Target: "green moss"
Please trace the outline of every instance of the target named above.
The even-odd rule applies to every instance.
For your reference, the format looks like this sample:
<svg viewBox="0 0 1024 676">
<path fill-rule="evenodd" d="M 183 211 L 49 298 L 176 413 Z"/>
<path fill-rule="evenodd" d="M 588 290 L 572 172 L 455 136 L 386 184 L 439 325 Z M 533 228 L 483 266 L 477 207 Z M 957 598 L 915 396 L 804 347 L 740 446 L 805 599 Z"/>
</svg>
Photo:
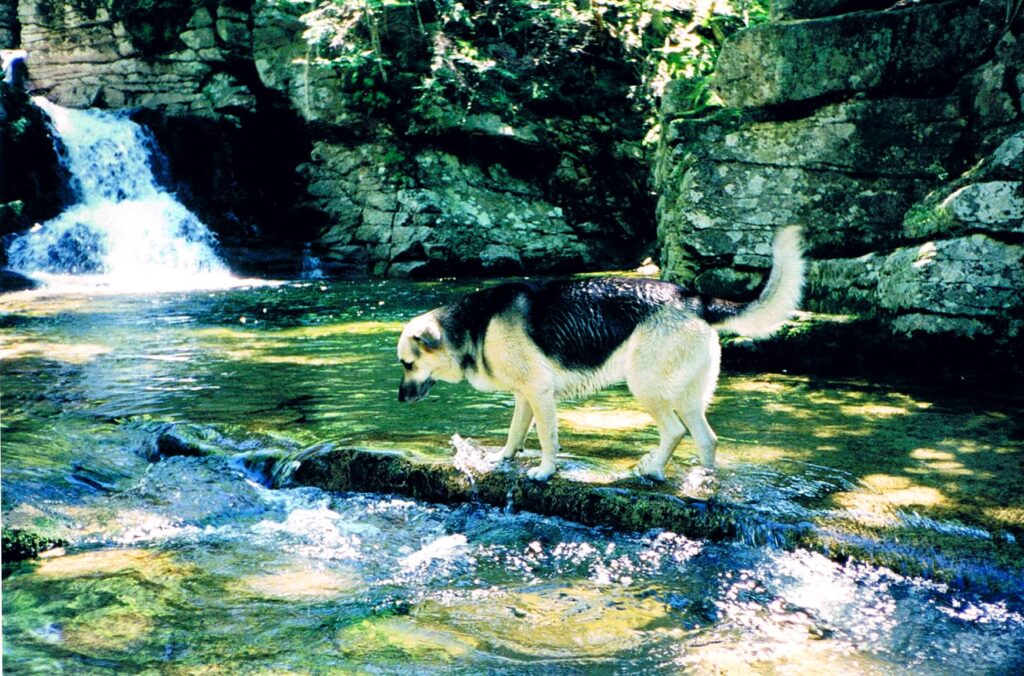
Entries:
<svg viewBox="0 0 1024 676">
<path fill-rule="evenodd" d="M 2 533 L 2 550 L 4 563 L 14 562 L 36 557 L 40 553 L 68 543 L 61 539 L 42 535 L 34 531 L 17 528 L 3 528 Z"/>
</svg>

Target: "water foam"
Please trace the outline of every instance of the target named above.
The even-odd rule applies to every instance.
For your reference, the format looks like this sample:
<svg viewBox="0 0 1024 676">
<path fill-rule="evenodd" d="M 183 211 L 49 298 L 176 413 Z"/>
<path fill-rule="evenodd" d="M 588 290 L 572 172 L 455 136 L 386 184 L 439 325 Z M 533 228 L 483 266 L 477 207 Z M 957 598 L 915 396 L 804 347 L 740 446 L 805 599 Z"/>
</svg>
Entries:
<svg viewBox="0 0 1024 676">
<path fill-rule="evenodd" d="M 152 155 L 156 147 L 152 136 L 141 126 L 129 119 L 125 111 L 76 110 L 62 107 L 37 96 L 32 101 L 47 114 L 60 141 L 61 161 L 68 171 L 77 202 L 55 218 L 37 226 L 11 242 L 8 253 L 11 268 L 54 286 L 99 287 L 124 291 L 146 291 L 228 287 L 238 283 L 215 252 L 216 238 L 203 222 L 157 183 L 152 167 Z"/>
</svg>

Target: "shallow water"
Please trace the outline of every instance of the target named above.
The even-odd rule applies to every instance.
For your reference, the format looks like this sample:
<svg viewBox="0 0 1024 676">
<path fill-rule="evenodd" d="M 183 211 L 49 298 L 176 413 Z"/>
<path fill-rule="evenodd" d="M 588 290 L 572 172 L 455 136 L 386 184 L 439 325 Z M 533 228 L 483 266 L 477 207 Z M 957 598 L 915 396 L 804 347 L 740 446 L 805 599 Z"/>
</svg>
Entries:
<svg viewBox="0 0 1024 676">
<path fill-rule="evenodd" d="M 840 566 L 819 554 L 732 543 L 708 543 L 665 532 L 617 534 L 549 518 L 472 506 L 433 506 L 385 496 L 328 494 L 313 488 L 266 489 L 234 457 L 173 457 L 153 463 L 145 458 L 164 423 L 188 423 L 225 434 L 220 446 L 242 452 L 325 442 L 446 454 L 453 432 L 499 444 L 511 409 L 507 397 L 440 385 L 422 405 L 399 406 L 394 345 L 403 319 L 450 299 L 454 285 L 383 282 L 329 284 L 316 282 L 207 292 L 129 296 L 15 294 L 0 298 L 3 369 L 3 523 L 50 527 L 71 541 L 63 555 L 4 568 L 4 667 L 15 672 L 211 671 L 305 672 L 341 669 L 516 672 L 531 667 L 564 672 L 650 670 L 924 673 L 1009 673 L 1023 669 L 1024 620 L 1019 598 L 974 595 L 856 563 Z M 772 406 L 774 438 L 787 439 L 777 421 L 794 416 L 787 390 L 849 412 L 870 406 L 876 419 L 920 402 L 899 393 L 832 389 L 774 376 L 724 379 L 720 402 L 726 412 L 740 394 L 754 419 L 732 415 L 724 439 L 722 493 L 738 503 L 746 500 L 778 517 L 807 518 L 823 499 L 862 491 L 866 480 L 850 465 L 816 466 L 794 441 L 787 473 L 764 461 L 781 450 L 753 441 Z M 620 389 L 564 409 L 564 445 L 618 473 L 656 441 L 656 432 Z M 996 457 L 1007 444 L 1004 417 L 989 410 L 970 431 Z M 822 449 L 845 433 L 822 424 L 809 413 Z M 931 528 L 923 516 L 906 507 L 908 524 Z M 674 476 L 684 476 L 689 449 L 680 449 Z M 911 452 L 932 439 L 920 431 Z"/>
</svg>

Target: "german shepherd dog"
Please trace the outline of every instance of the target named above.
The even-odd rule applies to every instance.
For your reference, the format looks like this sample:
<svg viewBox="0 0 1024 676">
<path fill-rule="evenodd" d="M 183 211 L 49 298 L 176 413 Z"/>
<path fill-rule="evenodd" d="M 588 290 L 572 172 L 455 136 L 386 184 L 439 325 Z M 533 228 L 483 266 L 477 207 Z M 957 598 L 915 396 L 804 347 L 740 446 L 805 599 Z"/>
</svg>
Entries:
<svg viewBox="0 0 1024 676">
<path fill-rule="evenodd" d="M 758 298 L 746 304 L 703 296 L 672 283 L 648 279 L 594 279 L 506 283 L 472 293 L 454 303 L 413 318 L 403 329 L 396 352 L 405 370 L 397 398 L 405 403 L 423 399 L 436 380 L 457 383 L 465 379 L 478 390 L 514 392 L 515 406 L 507 440 L 498 457 L 507 460 L 521 450 L 534 420 L 542 452 L 541 464 L 528 470 L 528 478 L 544 482 L 555 472 L 558 443 L 556 400 L 581 396 L 622 380 L 657 423 L 661 443 L 638 462 L 636 474 L 663 481 L 665 466 L 688 428 L 694 439 L 702 465 L 713 468 L 717 440 L 705 417 L 720 372 L 719 330 L 754 338 L 770 336 L 797 309 L 802 293 L 804 270 L 799 227 L 791 226 L 778 231 L 773 246 L 773 268 Z"/>
</svg>

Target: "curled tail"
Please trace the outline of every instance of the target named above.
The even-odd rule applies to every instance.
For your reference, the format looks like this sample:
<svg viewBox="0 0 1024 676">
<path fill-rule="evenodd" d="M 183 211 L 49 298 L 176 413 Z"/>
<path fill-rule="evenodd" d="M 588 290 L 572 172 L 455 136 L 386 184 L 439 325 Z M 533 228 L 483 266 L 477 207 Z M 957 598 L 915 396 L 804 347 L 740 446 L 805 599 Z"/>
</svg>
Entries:
<svg viewBox="0 0 1024 676">
<path fill-rule="evenodd" d="M 712 324 L 717 329 L 753 338 L 762 338 L 771 335 L 790 317 L 800 304 L 804 282 L 804 264 L 799 226 L 789 226 L 777 231 L 773 246 L 773 265 L 767 282 L 758 299 L 745 304 L 719 303 Z"/>
</svg>

